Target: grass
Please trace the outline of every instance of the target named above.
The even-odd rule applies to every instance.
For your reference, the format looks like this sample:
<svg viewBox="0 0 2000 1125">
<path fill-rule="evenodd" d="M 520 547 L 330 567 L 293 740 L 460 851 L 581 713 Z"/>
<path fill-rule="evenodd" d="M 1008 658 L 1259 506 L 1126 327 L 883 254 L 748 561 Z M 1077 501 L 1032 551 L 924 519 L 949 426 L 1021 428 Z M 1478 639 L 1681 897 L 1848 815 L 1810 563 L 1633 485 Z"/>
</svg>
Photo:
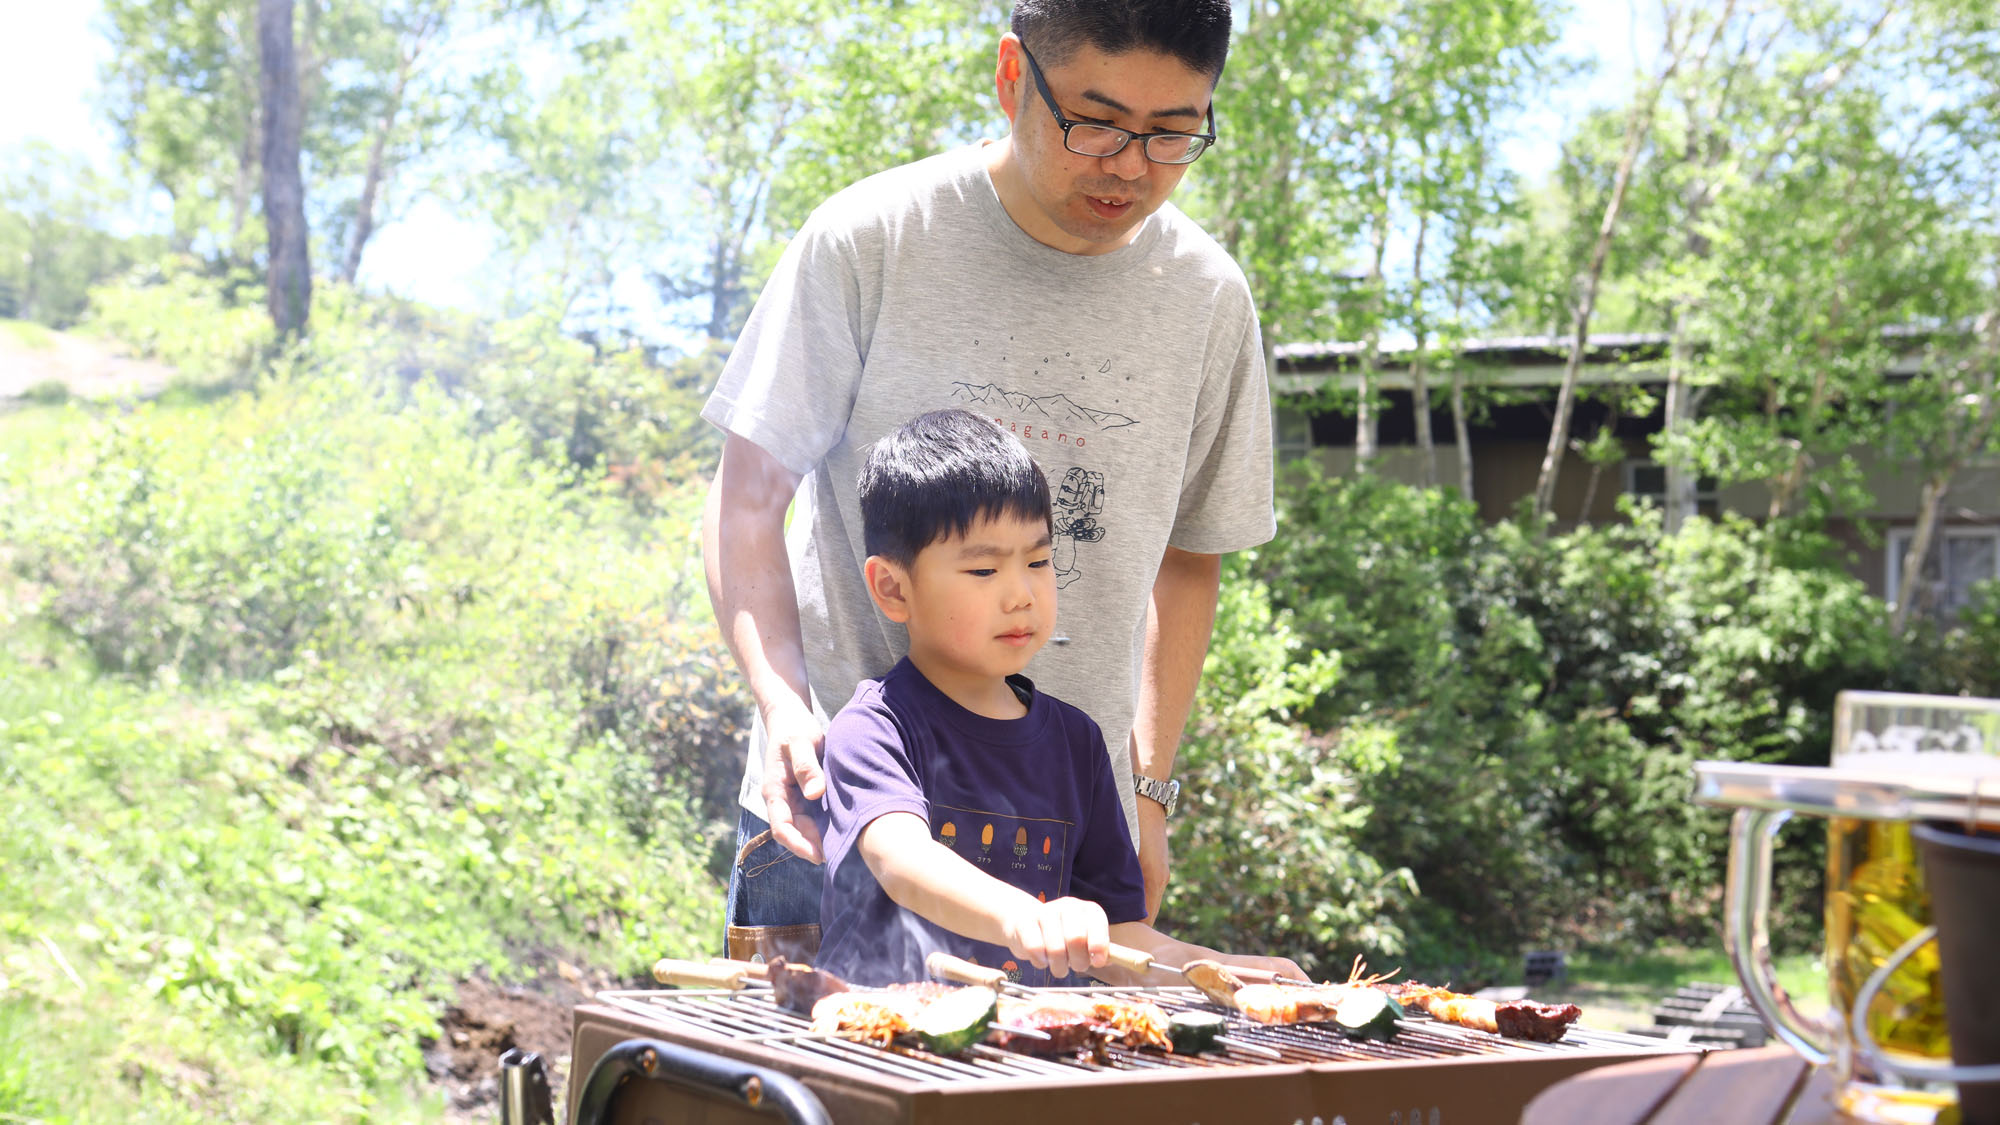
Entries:
<svg viewBox="0 0 2000 1125">
<path fill-rule="evenodd" d="M 1719 943 L 1713 948 L 1661 948 L 1636 953 L 1629 950 L 1585 950 L 1568 956 L 1566 982 L 1534 990 L 1534 998 L 1548 1002 L 1573 1003 L 1584 1009 L 1583 1024 L 1600 1029 L 1627 1030 L 1652 1024 L 1651 1008 L 1684 985 L 1704 982 L 1734 986 L 1739 981 Z M 1781 955 L 1775 959 L 1779 982 L 1792 996 L 1802 1011 L 1810 1015 L 1827 1007 L 1827 981 L 1818 953 Z"/>
<path fill-rule="evenodd" d="M 36 322 L 7 318 L 0 318 L 0 330 L 11 334 L 18 343 L 27 348 L 35 350 L 44 350 L 54 347 L 57 335 L 50 329 Z"/>
</svg>

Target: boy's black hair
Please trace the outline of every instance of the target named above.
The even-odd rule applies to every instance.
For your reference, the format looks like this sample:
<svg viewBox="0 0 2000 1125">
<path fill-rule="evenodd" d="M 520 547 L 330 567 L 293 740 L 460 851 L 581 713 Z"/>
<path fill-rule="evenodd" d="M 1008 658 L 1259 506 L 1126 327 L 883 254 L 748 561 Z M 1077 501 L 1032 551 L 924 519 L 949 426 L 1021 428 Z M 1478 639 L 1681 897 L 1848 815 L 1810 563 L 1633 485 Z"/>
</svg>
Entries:
<svg viewBox="0 0 2000 1125">
<path fill-rule="evenodd" d="M 1076 50 L 1087 44 L 1106 54 L 1117 55 L 1144 48 L 1176 58 L 1192 70 L 1219 79 L 1226 61 L 1231 31 L 1230 0 L 1016 0 L 1009 25 L 1044 67 L 1065 65 Z"/>
<path fill-rule="evenodd" d="M 988 419 L 961 409 L 950 408 L 919 415 L 873 445 L 859 477 L 859 497 L 866 553 L 909 567 L 922 549 L 949 536 L 966 534 L 975 520 L 1010 515 L 1052 524 L 1051 493 L 1045 476 L 1020 441 Z"/>
</svg>

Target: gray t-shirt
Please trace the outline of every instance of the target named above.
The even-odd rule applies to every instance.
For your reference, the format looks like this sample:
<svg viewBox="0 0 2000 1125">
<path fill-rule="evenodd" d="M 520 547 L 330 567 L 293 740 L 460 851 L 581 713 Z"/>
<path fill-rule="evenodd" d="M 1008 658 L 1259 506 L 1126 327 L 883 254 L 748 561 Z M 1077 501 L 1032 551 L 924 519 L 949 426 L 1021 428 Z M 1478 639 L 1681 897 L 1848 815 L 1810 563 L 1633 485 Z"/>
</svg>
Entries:
<svg viewBox="0 0 2000 1125">
<path fill-rule="evenodd" d="M 1080 708 L 1102 727 L 1133 839 L 1138 839 L 1129 753 L 1150 591 L 1166 546 L 1215 555 L 1254 546 L 1273 536 L 1270 418 L 1259 328 L 1246 280 L 1220 246 L 1169 202 L 1146 220 L 1132 243 L 1101 256 L 1069 255 L 1033 240 L 1008 217 L 985 168 L 986 153 L 972 146 L 891 170 L 857 183 L 821 204 L 786 248 L 702 413 L 711 423 L 756 444 L 803 478 L 787 537 L 814 706 L 823 718 L 843 706 L 863 679 L 884 675 L 908 649 L 904 629 L 880 616 L 866 593 L 856 480 L 870 445 L 917 414 L 949 405 L 978 411 L 1018 436 L 1049 477 L 1054 500 L 1057 634 L 1025 671 L 1047 691 Z M 759 816 L 763 731 L 753 731 L 740 803 Z"/>
</svg>

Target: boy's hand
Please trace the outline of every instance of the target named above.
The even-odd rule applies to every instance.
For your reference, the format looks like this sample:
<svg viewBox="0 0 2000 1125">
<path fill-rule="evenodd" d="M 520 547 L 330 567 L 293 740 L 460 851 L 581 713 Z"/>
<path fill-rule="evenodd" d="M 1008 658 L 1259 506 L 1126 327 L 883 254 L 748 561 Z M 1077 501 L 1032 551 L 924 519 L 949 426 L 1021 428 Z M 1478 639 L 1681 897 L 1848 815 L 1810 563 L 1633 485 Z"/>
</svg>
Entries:
<svg viewBox="0 0 2000 1125">
<path fill-rule="evenodd" d="M 1070 896 L 1045 903 L 1032 901 L 1002 919 L 1008 947 L 1014 955 L 1058 978 L 1105 964 L 1108 958 L 1109 928 L 1105 911 L 1096 903 Z"/>
</svg>

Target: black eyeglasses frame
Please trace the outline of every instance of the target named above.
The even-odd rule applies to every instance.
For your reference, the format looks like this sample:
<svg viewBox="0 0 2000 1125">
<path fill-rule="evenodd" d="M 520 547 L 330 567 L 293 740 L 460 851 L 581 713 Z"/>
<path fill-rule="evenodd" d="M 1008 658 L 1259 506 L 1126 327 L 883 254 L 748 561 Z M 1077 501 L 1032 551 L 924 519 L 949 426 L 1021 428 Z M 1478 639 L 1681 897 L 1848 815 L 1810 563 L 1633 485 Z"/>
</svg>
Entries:
<svg viewBox="0 0 2000 1125">
<path fill-rule="evenodd" d="M 1057 104 L 1038 64 L 1023 42 L 1020 48 L 1036 87 L 1063 133 L 1065 149 L 1078 155 L 1101 159 L 1106 159 L 1118 155 L 1135 139 L 1140 140 L 1145 158 L 1154 163 L 1181 166 L 1192 164 L 1217 142 L 1213 101 L 1206 115 L 1207 133 L 1186 133 L 1167 131 L 1147 133 L 1135 133 L 1117 126 L 1087 121 L 1073 121 L 1064 116 Z M 1080 151 L 1071 145 L 1070 134 L 1072 129 L 1079 126 L 1122 134 L 1124 138 L 1119 145 L 1108 153 L 1093 153 Z M 1159 160 L 1151 154 L 1151 141 L 1162 138 L 1196 140 L 1202 142 L 1185 160 Z"/>
</svg>

